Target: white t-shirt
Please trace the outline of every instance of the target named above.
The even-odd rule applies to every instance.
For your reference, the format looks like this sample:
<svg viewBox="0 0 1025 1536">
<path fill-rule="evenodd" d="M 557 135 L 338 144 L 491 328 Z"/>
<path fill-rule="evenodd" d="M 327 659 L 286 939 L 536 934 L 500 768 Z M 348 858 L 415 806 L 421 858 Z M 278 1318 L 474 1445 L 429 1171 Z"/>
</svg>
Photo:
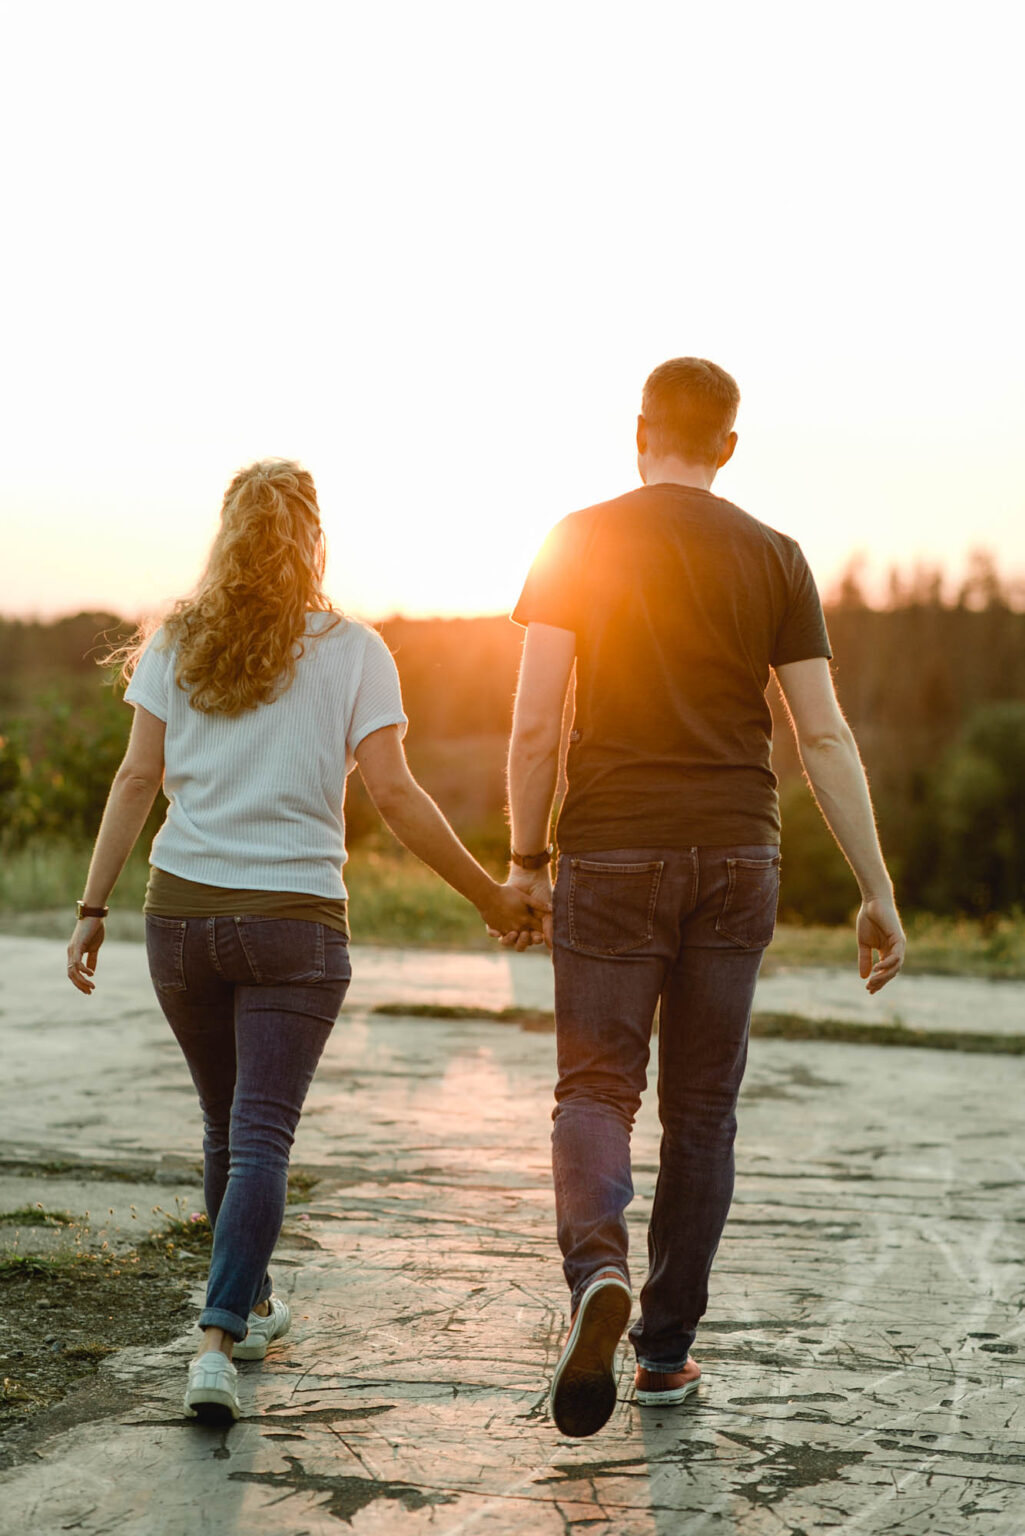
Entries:
<svg viewBox="0 0 1025 1536">
<path fill-rule="evenodd" d="M 166 722 L 164 788 L 170 805 L 149 857 L 153 865 L 181 878 L 219 887 L 308 893 L 333 899 L 347 896 L 341 870 L 346 858 L 343 807 L 346 777 L 355 764 L 354 750 L 366 736 L 387 725 L 406 727 L 396 666 L 382 638 L 367 626 L 345 618 L 331 629 L 332 614 L 310 614 L 304 654 L 297 662 L 293 682 L 280 697 L 234 716 L 196 711 L 175 681 L 175 649 L 158 629 L 142 655 L 124 697 Z"/>
</svg>

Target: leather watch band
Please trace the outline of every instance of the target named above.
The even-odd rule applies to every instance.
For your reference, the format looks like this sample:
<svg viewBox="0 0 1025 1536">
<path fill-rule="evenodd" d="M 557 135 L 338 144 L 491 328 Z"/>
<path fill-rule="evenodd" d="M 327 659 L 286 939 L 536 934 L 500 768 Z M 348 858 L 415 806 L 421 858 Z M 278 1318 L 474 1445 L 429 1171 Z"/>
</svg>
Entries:
<svg viewBox="0 0 1025 1536">
<path fill-rule="evenodd" d="M 553 857 L 554 849 L 551 844 L 542 852 L 524 855 L 511 851 L 510 857 L 513 864 L 526 870 L 536 870 L 541 869 L 551 863 Z"/>
</svg>

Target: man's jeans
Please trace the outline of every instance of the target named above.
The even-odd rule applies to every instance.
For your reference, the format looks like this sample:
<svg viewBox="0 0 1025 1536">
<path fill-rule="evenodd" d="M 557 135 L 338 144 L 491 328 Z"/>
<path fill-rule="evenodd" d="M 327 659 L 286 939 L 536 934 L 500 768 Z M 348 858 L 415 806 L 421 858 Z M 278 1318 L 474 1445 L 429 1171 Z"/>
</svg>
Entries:
<svg viewBox="0 0 1025 1536">
<path fill-rule="evenodd" d="M 779 850 L 774 845 L 676 849 L 640 848 L 561 856 L 554 898 L 554 955 L 559 1082 L 552 1140 L 558 1235 L 574 1309 L 593 1273 L 610 1266 L 628 1276 L 625 1210 L 633 1196 L 629 1136 L 645 1083 L 653 1015 L 659 1006 L 658 1110 L 663 1128 L 659 1171 L 649 1229 L 649 1273 L 641 1294 L 641 1319 L 629 1330 L 639 1363 L 657 1372 L 681 1371 L 707 1303 L 708 1276 L 732 1199 L 736 1102 L 745 1068 L 751 1005 L 762 952 L 772 937 L 778 894 Z"/>
<path fill-rule="evenodd" d="M 204 1197 L 214 1240 L 205 1308 L 198 1325 L 220 1327 L 239 1341 L 246 1336 L 250 1309 L 271 1295 L 272 1283 L 267 1268 L 284 1216 L 289 1155 L 304 1100 L 351 977 L 347 942 L 343 934 L 316 922 L 256 916 L 171 918 L 149 915 L 145 921 L 149 965 L 158 1000 L 186 1058 L 204 1112 Z"/>
</svg>

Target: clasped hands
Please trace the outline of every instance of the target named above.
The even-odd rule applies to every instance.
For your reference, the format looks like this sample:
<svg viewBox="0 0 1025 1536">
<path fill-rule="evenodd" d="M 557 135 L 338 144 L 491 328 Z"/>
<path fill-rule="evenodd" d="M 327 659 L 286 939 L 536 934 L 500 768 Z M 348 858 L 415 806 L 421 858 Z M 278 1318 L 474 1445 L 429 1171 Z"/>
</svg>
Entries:
<svg viewBox="0 0 1025 1536">
<path fill-rule="evenodd" d="M 485 915 L 488 934 L 504 946 L 521 952 L 542 942 L 552 949 L 552 887 L 549 869 L 527 871 L 513 866 L 505 883 L 499 887 Z"/>
</svg>

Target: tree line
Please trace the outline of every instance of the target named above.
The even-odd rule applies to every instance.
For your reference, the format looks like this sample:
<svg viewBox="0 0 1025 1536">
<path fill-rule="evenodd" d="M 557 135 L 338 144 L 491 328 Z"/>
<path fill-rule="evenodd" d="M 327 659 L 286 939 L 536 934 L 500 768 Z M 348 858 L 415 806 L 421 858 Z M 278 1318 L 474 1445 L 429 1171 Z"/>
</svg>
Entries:
<svg viewBox="0 0 1025 1536">
<path fill-rule="evenodd" d="M 949 598 L 936 580 L 892 586 L 887 608 L 869 607 L 852 576 L 835 591 L 827 609 L 838 695 L 860 743 L 871 781 L 883 839 L 904 904 L 911 909 L 982 915 L 1025 905 L 1025 617 L 990 570 Z M 47 839 L 91 840 L 127 734 L 129 711 L 95 666 L 97 656 L 132 630 L 114 614 L 83 613 L 48 623 L 0 618 L 0 851 Z M 417 773 L 476 852 L 500 860 L 505 846 L 503 761 L 522 635 L 505 617 L 416 621 L 396 617 L 379 626 L 398 663 L 410 725 L 408 754 Z M 842 921 L 857 898 L 853 882 L 808 796 L 780 698 L 770 683 L 783 821 L 783 913 L 807 921 Z M 350 781 L 348 816 L 350 841 L 373 834 L 378 821 L 356 782 Z"/>
</svg>

